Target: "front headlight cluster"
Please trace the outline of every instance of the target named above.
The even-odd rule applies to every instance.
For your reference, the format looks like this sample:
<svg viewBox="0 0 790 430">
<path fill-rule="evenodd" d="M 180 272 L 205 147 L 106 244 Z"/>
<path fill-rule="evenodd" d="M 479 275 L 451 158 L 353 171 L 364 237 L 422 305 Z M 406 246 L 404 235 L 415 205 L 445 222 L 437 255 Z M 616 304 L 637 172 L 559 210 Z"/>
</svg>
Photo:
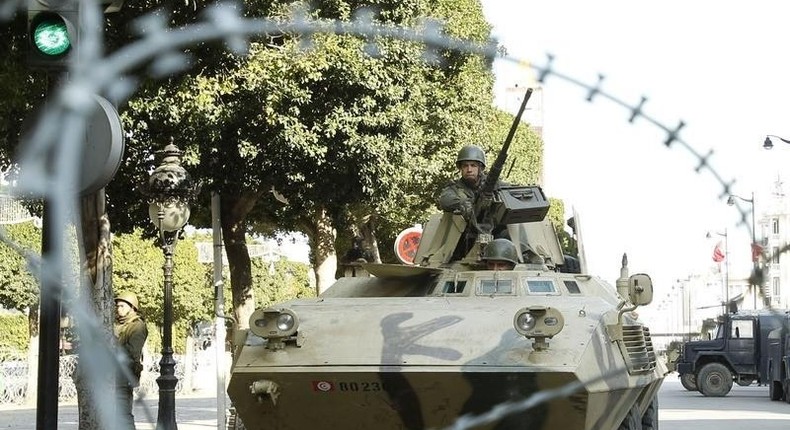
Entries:
<svg viewBox="0 0 790 430">
<path fill-rule="evenodd" d="M 298 331 L 299 321 L 297 315 L 292 310 L 285 308 L 278 309 L 274 308 L 257 309 L 250 317 L 250 329 L 252 333 L 262 338 L 269 340 L 269 344 L 271 348 L 278 348 L 282 347 L 283 340 L 292 336 Z"/>
<path fill-rule="evenodd" d="M 548 348 L 548 344 L 544 339 L 551 338 L 560 332 L 564 326 L 564 319 L 560 311 L 554 308 L 543 306 L 532 306 L 520 309 L 514 315 L 514 326 L 517 332 L 522 335 L 535 341 L 533 347 L 537 350 L 543 350 Z"/>
</svg>

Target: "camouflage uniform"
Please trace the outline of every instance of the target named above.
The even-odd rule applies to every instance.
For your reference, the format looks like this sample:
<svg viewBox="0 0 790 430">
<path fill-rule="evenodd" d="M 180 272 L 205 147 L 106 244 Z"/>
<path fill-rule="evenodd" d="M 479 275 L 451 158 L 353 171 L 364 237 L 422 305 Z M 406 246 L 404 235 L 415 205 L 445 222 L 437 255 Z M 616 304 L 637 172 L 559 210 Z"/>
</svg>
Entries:
<svg viewBox="0 0 790 430">
<path fill-rule="evenodd" d="M 126 360 L 125 364 L 130 372 L 134 379 L 130 384 L 125 374 L 119 374 L 116 380 L 119 405 L 119 417 L 122 421 L 122 428 L 134 429 L 134 418 L 132 414 L 133 398 L 133 388 L 139 385 L 139 380 L 142 369 L 143 347 L 147 339 L 148 332 L 144 320 L 136 312 L 135 308 L 123 318 L 116 318 L 114 330 L 118 346 L 123 349 Z"/>
<path fill-rule="evenodd" d="M 458 179 L 446 185 L 439 198 L 438 206 L 444 211 L 464 216 L 467 221 L 469 221 L 473 212 L 473 204 L 480 189 L 479 185 L 483 181 L 479 181 L 477 186 L 471 187 L 462 179 Z"/>
</svg>

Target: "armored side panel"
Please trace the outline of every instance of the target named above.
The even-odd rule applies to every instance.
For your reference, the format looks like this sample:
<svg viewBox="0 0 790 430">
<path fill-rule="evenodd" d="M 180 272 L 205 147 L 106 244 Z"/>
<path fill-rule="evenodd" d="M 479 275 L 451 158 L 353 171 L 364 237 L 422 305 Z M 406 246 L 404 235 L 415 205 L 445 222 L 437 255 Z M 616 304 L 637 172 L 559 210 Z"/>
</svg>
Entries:
<svg viewBox="0 0 790 430">
<path fill-rule="evenodd" d="M 423 232 L 420 242 L 418 250 L 415 256 L 414 263 L 418 265 L 427 265 L 433 267 L 437 267 L 441 264 L 449 262 L 458 243 L 466 227 L 466 222 L 462 216 L 449 213 L 440 213 L 431 216 Z"/>
<path fill-rule="evenodd" d="M 548 200 L 540 187 L 535 185 L 531 186 L 502 186 L 497 192 L 497 198 L 493 204 L 494 218 L 500 222 L 497 223 L 506 225 L 518 223 L 534 222 L 543 220 L 548 212 L 550 204 Z"/>
<path fill-rule="evenodd" d="M 550 220 L 545 218 L 540 221 L 513 225 L 508 225 L 508 232 L 512 240 L 518 244 L 526 243 L 530 249 L 543 258 L 549 266 L 554 266 L 563 264 L 564 260 L 561 246 L 559 242 L 553 225 Z"/>
</svg>

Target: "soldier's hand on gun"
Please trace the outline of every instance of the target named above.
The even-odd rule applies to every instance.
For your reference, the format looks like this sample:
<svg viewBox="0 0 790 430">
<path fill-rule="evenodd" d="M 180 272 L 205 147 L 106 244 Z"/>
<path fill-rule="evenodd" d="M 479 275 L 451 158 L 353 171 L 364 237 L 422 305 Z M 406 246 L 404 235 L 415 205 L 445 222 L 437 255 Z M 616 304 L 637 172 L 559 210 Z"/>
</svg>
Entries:
<svg viewBox="0 0 790 430">
<path fill-rule="evenodd" d="M 461 202 L 460 210 L 461 214 L 467 222 L 474 218 L 474 211 L 472 203 L 469 199 L 465 201 Z"/>
</svg>

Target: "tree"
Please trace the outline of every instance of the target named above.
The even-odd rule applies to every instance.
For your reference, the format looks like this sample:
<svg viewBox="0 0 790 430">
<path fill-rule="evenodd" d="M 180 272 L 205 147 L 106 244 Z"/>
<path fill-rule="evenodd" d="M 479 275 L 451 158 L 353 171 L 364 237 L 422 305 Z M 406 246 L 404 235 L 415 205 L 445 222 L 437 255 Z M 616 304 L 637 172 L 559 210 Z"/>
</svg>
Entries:
<svg viewBox="0 0 790 430">
<path fill-rule="evenodd" d="M 488 129 L 479 127 L 482 118 L 496 119 L 491 92 L 492 77 L 487 59 L 454 52 L 440 52 L 441 64 L 422 61 L 422 44 L 395 40 L 376 40 L 380 56 L 372 57 L 365 54 L 366 39 L 333 35 L 314 35 L 310 50 L 304 50 L 299 35 L 277 34 L 253 42 L 248 56 L 237 58 L 203 49 L 196 53 L 196 67 L 183 77 L 171 78 L 165 85 L 147 84 L 129 104 L 123 117 L 133 137 L 129 146 L 136 147 L 177 134 L 194 163 L 193 172 L 209 180 L 206 189 L 221 192 L 223 232 L 230 262 L 235 312 L 240 321 L 245 321 L 252 300 L 249 262 L 245 238 L 252 225 L 268 227 L 272 231 L 296 229 L 307 233 L 311 241 L 313 262 L 320 291 L 334 278 L 337 228 L 363 234 L 368 244 L 376 244 L 375 232 L 388 227 L 387 235 L 419 218 L 433 203 L 434 193 L 444 179 L 458 147 L 464 142 L 492 140 Z M 377 23 L 419 27 L 426 16 L 445 18 L 449 35 L 485 42 L 490 29 L 483 19 L 479 1 L 378 2 Z M 316 2 L 310 17 L 348 20 L 364 2 L 348 1 Z M 249 3 L 251 15 L 284 18 L 290 2 Z M 284 195 L 288 205 L 279 204 L 268 192 L 273 189 Z M 131 175 L 139 176 L 145 169 L 134 166 Z M 138 161 L 148 154 L 142 148 Z M 339 242 L 350 242 L 349 234 Z"/>
</svg>

